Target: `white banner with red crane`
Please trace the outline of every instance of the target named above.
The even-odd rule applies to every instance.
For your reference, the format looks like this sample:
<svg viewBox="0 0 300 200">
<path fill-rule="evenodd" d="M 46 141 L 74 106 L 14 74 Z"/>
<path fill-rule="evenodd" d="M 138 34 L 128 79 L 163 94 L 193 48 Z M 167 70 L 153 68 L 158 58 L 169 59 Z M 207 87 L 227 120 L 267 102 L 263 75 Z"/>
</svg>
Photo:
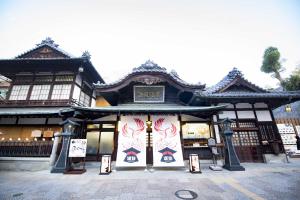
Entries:
<svg viewBox="0 0 300 200">
<path fill-rule="evenodd" d="M 151 115 L 152 122 L 152 126 L 153 146 L 153 167 L 182 167 L 184 166 L 182 150 L 180 136 L 180 123 L 177 115 L 173 116 L 165 115 Z"/>
<path fill-rule="evenodd" d="M 116 165 L 118 167 L 141 167 L 146 166 L 146 124 L 147 116 L 143 115 L 132 115 L 130 116 L 121 116 L 118 129 L 119 130 L 118 141 L 118 145 Z"/>
</svg>

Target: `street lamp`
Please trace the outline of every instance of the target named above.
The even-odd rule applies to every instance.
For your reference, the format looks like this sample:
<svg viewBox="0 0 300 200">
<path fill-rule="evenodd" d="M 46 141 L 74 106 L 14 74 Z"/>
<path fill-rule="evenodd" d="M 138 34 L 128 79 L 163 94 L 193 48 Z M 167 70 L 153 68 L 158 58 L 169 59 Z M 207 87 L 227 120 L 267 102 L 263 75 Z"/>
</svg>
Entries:
<svg viewBox="0 0 300 200">
<path fill-rule="evenodd" d="M 76 127 L 80 125 L 79 124 L 69 119 L 66 120 L 60 123 L 61 126 L 62 124 L 64 128 L 63 133 L 59 134 L 54 137 L 57 137 L 62 136 L 62 142 L 63 140 L 62 147 L 62 148 L 59 156 L 55 164 L 51 170 L 51 173 L 63 173 L 70 168 L 70 164 L 68 161 L 68 153 L 70 141 L 71 137 L 75 135 L 75 133 L 74 132 Z"/>
<path fill-rule="evenodd" d="M 222 136 L 224 138 L 225 146 L 225 163 L 223 167 L 224 168 L 231 171 L 244 171 L 245 169 L 244 167 L 240 165 L 240 162 L 235 151 L 235 149 L 232 142 L 232 138 L 233 132 L 231 128 L 231 123 L 235 121 L 228 119 L 230 118 L 227 118 L 219 122 L 221 128 L 223 133 Z"/>
</svg>

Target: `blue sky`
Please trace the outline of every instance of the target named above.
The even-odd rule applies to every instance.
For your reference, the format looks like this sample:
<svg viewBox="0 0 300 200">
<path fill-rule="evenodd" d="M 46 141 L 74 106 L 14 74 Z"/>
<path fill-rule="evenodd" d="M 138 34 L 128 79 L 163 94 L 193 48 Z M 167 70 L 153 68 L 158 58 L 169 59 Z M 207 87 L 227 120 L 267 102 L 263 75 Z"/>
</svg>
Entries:
<svg viewBox="0 0 300 200">
<path fill-rule="evenodd" d="M 282 76 L 287 76 L 300 62 L 300 1 L 294 0 L 254 0 L 250 1 L 216 0 L 207 1 L 195 0 L 180 1 L 176 0 L 130 0 L 66 1 L 28 1 L 0 0 L 0 58 L 11 58 L 33 47 L 48 35 L 66 51 L 76 56 L 81 56 L 83 51 L 87 50 L 91 53 L 93 64 L 106 81 L 113 81 L 121 77 L 149 59 L 170 70 L 175 69 L 184 81 L 193 83 L 200 82 L 210 85 L 217 83 L 222 78 L 234 67 L 239 68 L 245 75 L 247 79 L 262 87 L 276 87 L 277 81 L 260 71 L 264 50 L 270 46 L 278 47 L 282 55 L 286 60 L 283 64 L 287 70 Z"/>
</svg>

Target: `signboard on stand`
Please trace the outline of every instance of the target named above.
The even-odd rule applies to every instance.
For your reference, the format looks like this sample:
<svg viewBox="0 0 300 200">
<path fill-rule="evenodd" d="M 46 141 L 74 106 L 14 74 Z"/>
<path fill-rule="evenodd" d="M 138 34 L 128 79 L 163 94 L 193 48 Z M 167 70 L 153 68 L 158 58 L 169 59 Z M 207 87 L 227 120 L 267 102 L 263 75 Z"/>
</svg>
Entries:
<svg viewBox="0 0 300 200">
<path fill-rule="evenodd" d="M 189 171 L 192 173 L 201 173 L 199 158 L 198 154 L 190 154 L 189 157 L 189 167 L 190 165 Z"/>
<path fill-rule="evenodd" d="M 111 173 L 111 155 L 103 155 L 101 159 L 100 174 L 101 175 L 107 175 Z"/>
<path fill-rule="evenodd" d="M 86 172 L 85 165 L 85 161 L 87 145 L 87 139 L 71 139 L 70 142 L 69 151 L 69 155 L 70 163 L 72 163 L 73 158 L 83 158 L 83 161 L 80 161 L 79 166 L 77 162 L 78 159 L 76 159 L 76 162 L 78 166 L 74 165 L 64 173 L 65 174 L 81 174 L 85 172 Z M 82 167 L 80 167 L 81 165 L 82 163 Z"/>
<path fill-rule="evenodd" d="M 71 139 L 70 143 L 69 152 L 69 157 L 86 157 L 87 140 L 88 139 Z"/>
</svg>

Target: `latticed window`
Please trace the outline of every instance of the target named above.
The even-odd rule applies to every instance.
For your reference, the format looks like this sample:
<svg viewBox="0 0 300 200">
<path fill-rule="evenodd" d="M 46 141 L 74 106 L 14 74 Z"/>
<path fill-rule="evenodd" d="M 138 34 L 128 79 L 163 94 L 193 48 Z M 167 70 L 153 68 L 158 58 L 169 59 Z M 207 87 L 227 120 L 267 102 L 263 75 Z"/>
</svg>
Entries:
<svg viewBox="0 0 300 200">
<path fill-rule="evenodd" d="M 244 146 L 250 146 L 250 140 L 248 136 L 247 132 L 241 132 L 239 133 L 240 137 L 241 145 Z"/>
<path fill-rule="evenodd" d="M 17 85 L 13 86 L 10 96 L 9 100 L 26 100 L 27 96 L 30 86 L 31 85 Z"/>
<path fill-rule="evenodd" d="M 71 88 L 71 84 L 61 84 L 59 85 L 54 85 L 52 93 L 51 99 L 69 99 Z"/>
<path fill-rule="evenodd" d="M 239 122 L 239 127 L 244 128 L 255 128 L 256 126 L 255 122 Z"/>
<path fill-rule="evenodd" d="M 91 105 L 90 104 L 90 96 L 85 93 L 81 91 L 79 101 L 82 105 L 87 106 Z"/>
<path fill-rule="evenodd" d="M 74 77 L 73 75 L 58 75 L 60 76 L 56 76 L 55 81 L 62 81 L 60 82 L 67 81 L 73 81 Z"/>
<path fill-rule="evenodd" d="M 258 135 L 256 131 L 247 132 L 249 133 L 249 136 L 251 145 L 255 145 L 253 146 L 258 145 L 259 145 L 259 140 Z"/>
<path fill-rule="evenodd" d="M 232 139 L 232 141 L 234 146 L 255 146 L 259 145 L 259 140 L 257 131 L 244 131 L 242 132 L 234 132 Z"/>
<path fill-rule="evenodd" d="M 238 132 L 234 132 L 232 139 L 233 145 L 236 146 L 240 146 L 239 137 Z"/>
<path fill-rule="evenodd" d="M 50 90 L 50 85 L 34 85 L 31 93 L 30 100 L 43 100 L 48 99 L 48 95 Z"/>
</svg>

